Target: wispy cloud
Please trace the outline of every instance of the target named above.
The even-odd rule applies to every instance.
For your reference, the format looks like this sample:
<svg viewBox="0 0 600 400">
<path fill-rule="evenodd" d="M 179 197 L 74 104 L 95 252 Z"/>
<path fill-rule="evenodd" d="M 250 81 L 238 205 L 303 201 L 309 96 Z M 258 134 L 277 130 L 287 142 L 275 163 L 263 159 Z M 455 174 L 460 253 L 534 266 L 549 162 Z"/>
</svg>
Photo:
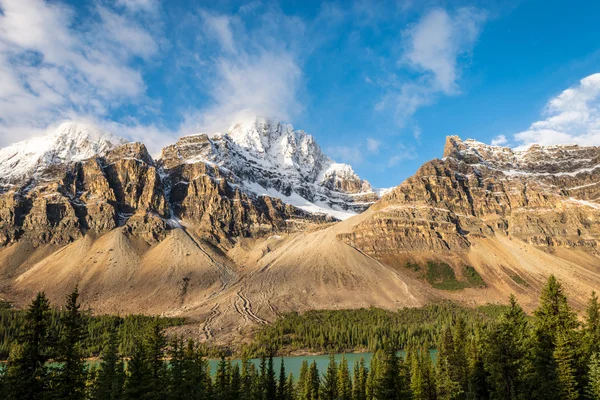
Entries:
<svg viewBox="0 0 600 400">
<path fill-rule="evenodd" d="M 408 160 L 412 160 L 416 159 L 418 155 L 414 146 L 408 146 L 401 143 L 398 146 L 398 150 L 388 159 L 387 167 L 393 167 L 399 165 L 403 161 Z"/>
<path fill-rule="evenodd" d="M 491 145 L 494 146 L 500 146 L 508 144 L 508 140 L 506 136 L 504 135 L 499 135 L 492 139 Z"/>
<path fill-rule="evenodd" d="M 382 144 L 381 141 L 377 140 L 373 138 L 367 138 L 367 148 L 369 152 L 376 153 L 378 152 L 381 145 Z"/>
<path fill-rule="evenodd" d="M 600 145 L 600 73 L 595 73 L 580 80 L 579 84 L 565 90 L 560 94 L 549 101 L 544 110 L 545 119 L 533 123 L 527 130 L 514 135 L 516 142 L 522 147 L 534 144 L 548 145 L 563 144 Z"/>
<path fill-rule="evenodd" d="M 265 9 L 258 5 L 254 8 L 244 8 L 240 13 L 253 13 L 259 20 L 260 29 L 248 30 L 239 15 L 220 15 L 201 10 L 200 15 L 205 27 L 204 34 L 200 39 L 209 42 L 213 40 L 217 45 L 216 55 L 204 60 L 208 77 L 207 85 L 211 103 L 202 108 L 188 113 L 182 131 L 191 131 L 215 132 L 226 130 L 233 122 L 259 115 L 288 121 L 302 110 L 302 104 L 298 99 L 302 78 L 302 70 L 299 56 L 293 47 L 293 41 L 301 38 L 304 26 L 301 20 L 287 16 L 277 9 Z M 298 39 L 291 39 L 290 33 L 298 34 Z"/>
<path fill-rule="evenodd" d="M 38 133 L 48 125 L 58 120 L 78 118 L 81 114 L 99 118 L 125 101 L 139 103 L 144 101 L 146 87 L 140 71 L 133 66 L 136 57 L 149 58 L 156 54 L 158 47 L 151 35 L 136 23 L 99 5 L 91 10 L 99 17 L 89 24 L 75 24 L 75 12 L 69 6 L 37 0 L 0 0 L 0 75 L 4 78 L 0 90 L 0 146 Z"/>
<path fill-rule="evenodd" d="M 402 34 L 402 40 L 404 51 L 400 63 L 401 67 L 407 68 L 415 74 L 410 79 L 404 78 L 399 80 L 387 94 L 379 105 L 379 109 L 387 110 L 389 106 L 395 109 L 398 124 L 403 126 L 410 117 L 421 107 L 432 104 L 441 95 L 455 95 L 460 93 L 458 82 L 461 76 L 464 58 L 468 56 L 475 44 L 486 17 L 485 11 L 474 8 L 460 8 L 454 12 L 449 12 L 443 9 L 434 9 L 425 14 L 417 23 L 404 30 Z"/>
</svg>

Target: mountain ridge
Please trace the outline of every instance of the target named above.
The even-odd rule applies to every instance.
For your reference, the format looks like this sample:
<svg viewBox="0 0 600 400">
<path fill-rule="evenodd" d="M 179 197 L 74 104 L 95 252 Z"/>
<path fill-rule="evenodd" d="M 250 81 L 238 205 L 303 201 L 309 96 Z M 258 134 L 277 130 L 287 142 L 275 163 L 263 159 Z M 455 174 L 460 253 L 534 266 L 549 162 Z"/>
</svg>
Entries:
<svg viewBox="0 0 600 400">
<path fill-rule="evenodd" d="M 255 158 L 226 135 L 197 135 L 185 137 L 165 149 L 161 158 L 155 162 L 141 143 L 127 143 L 110 150 L 105 155 L 61 166 L 25 192 L 13 188 L 0 194 L 0 296 L 20 304 L 38 290 L 46 290 L 51 299 L 60 299 L 77 284 L 84 302 L 97 312 L 141 312 L 188 317 L 197 327 L 198 335 L 207 340 L 240 340 L 257 325 L 276 319 L 280 312 L 377 306 L 390 309 L 419 306 L 446 299 L 468 305 L 505 302 L 508 293 L 514 293 L 527 310 L 534 308 L 541 286 L 550 273 L 562 280 L 577 310 L 582 308 L 591 290 L 600 286 L 599 216 L 600 148 L 571 146 L 532 147 L 522 152 L 449 136 L 443 157 L 426 162 L 411 176 L 360 213 L 340 222 L 322 214 L 311 213 L 284 201 L 286 196 L 259 195 L 243 185 L 253 182 L 268 194 L 285 192 L 289 176 L 300 179 L 291 185 L 305 197 L 330 195 L 334 190 L 316 185 L 323 163 L 311 164 L 314 180 L 302 179 L 295 166 L 290 163 L 291 176 L 285 171 L 269 171 L 272 165 L 252 164 Z M 339 196 L 361 193 L 361 181 L 349 179 Z M 272 125 L 277 139 L 287 141 L 286 135 L 302 135 Z M 268 151 L 271 131 L 268 138 L 257 136 L 263 151 Z M 295 160 L 291 152 L 285 161 Z"/>
</svg>

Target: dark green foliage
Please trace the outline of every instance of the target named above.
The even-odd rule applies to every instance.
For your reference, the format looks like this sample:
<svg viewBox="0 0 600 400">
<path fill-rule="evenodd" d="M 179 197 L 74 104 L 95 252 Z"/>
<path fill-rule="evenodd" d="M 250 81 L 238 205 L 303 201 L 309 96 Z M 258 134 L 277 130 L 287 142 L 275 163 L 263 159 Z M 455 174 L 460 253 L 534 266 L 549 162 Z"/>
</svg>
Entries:
<svg viewBox="0 0 600 400">
<path fill-rule="evenodd" d="M 261 348 L 269 346 L 277 348 L 281 352 L 307 349 L 318 352 L 348 352 L 365 350 L 374 351 L 385 348 L 386 344 L 398 348 L 406 348 L 411 345 L 437 342 L 444 327 L 450 325 L 458 318 L 464 319 L 469 329 L 476 325 L 483 324 L 496 318 L 505 310 L 507 306 L 484 306 L 474 310 L 461 307 L 451 303 L 442 303 L 419 308 L 405 308 L 395 312 L 372 308 L 368 309 L 325 311 L 310 311 L 304 314 L 292 313 L 284 314 L 272 324 L 265 327 L 255 335 L 256 346 L 250 350 L 256 355 Z"/>
<path fill-rule="evenodd" d="M 470 287 L 485 287 L 486 285 L 482 278 L 476 270 L 471 266 L 464 266 L 464 275 L 467 281 L 470 285 Z"/>
<path fill-rule="evenodd" d="M 332 355 L 327 370 L 320 374 L 315 363 L 304 362 L 296 384 L 293 376 L 288 377 L 283 362 L 276 374 L 272 356 L 262 358 L 258 368 L 244 356 L 240 364 L 223 356 L 212 378 L 207 361 L 196 342 L 173 338 L 167 343 L 160 320 L 153 320 L 149 328 L 132 337 L 131 355 L 124 369 L 123 354 L 119 347 L 119 327 L 123 320 L 113 319 L 113 327 L 104 335 L 101 362 L 97 370 L 86 371 L 83 360 L 86 325 L 91 320 L 80 313 L 75 290 L 68 298 L 65 310 L 54 323 L 48 302 L 42 294 L 36 298 L 27 312 L 21 337 L 14 347 L 7 367 L 0 370 L 0 399 L 12 399 L 169 400 L 328 400 L 391 400 L 395 399 L 438 400 L 446 399 L 469 400 L 521 399 L 526 400 L 566 399 L 600 400 L 600 357 L 596 351 L 599 319 L 598 300 L 594 294 L 590 300 L 585 321 L 582 328 L 570 309 L 559 282 L 552 276 L 542 291 L 541 301 L 532 318 L 528 318 L 512 296 L 508 307 L 489 306 L 470 311 L 444 304 L 418 310 L 403 310 L 393 313 L 373 309 L 341 312 L 313 312 L 302 316 L 291 314 L 262 331 L 274 333 L 274 341 L 281 345 L 294 332 L 296 343 L 327 340 L 331 346 L 347 346 L 366 333 L 375 335 L 378 347 L 369 366 L 362 361 L 355 364 L 351 373 L 344 357 L 338 363 Z M 264 354 L 273 354 L 264 346 L 267 336 L 262 336 L 253 349 Z M 58 355 L 54 370 L 48 371 L 49 353 Z M 295 330 L 281 332 L 290 321 L 296 324 Z M 405 343 L 406 358 L 399 357 L 400 343 Z M 438 350 L 432 360 L 429 343 Z M 48 328 L 54 324 L 60 329 L 52 331 Z"/>
<path fill-rule="evenodd" d="M 47 363 L 53 342 L 49 336 L 50 314 L 49 302 L 43 293 L 38 293 L 24 316 L 23 323 L 18 340 L 14 345 L 7 365 L 5 383 L 6 399 L 31 400 L 43 399 L 49 386 Z"/>
<path fill-rule="evenodd" d="M 83 350 L 86 357 L 98 356 L 103 350 L 107 333 L 116 325 L 118 326 L 119 350 L 122 354 L 128 356 L 132 354 L 134 337 L 140 333 L 150 329 L 156 318 L 142 315 L 131 315 L 122 317 L 105 315 L 97 316 L 91 316 L 87 311 L 82 312 L 85 321 L 86 333 L 83 344 Z M 12 346 L 18 342 L 18 338 L 23 335 L 27 310 L 17 310 L 10 308 L 0 308 L 0 360 L 7 360 Z M 48 314 L 48 335 L 55 337 L 59 336 L 61 329 L 61 321 L 64 311 L 52 309 Z M 181 318 L 160 318 L 159 321 L 162 327 L 166 327 L 184 324 L 185 320 Z M 56 358 L 55 348 L 48 349 L 50 358 Z"/>
<path fill-rule="evenodd" d="M 78 302 L 79 294 L 76 287 L 73 292 L 67 296 L 66 307 L 66 311 L 62 317 L 62 324 L 63 328 L 58 347 L 58 358 L 59 366 L 54 377 L 54 386 L 53 391 L 58 399 L 71 400 L 83 400 L 85 395 L 86 379 L 86 369 L 82 347 L 82 343 L 86 334 L 84 320 L 80 312 L 80 306 Z"/>
</svg>

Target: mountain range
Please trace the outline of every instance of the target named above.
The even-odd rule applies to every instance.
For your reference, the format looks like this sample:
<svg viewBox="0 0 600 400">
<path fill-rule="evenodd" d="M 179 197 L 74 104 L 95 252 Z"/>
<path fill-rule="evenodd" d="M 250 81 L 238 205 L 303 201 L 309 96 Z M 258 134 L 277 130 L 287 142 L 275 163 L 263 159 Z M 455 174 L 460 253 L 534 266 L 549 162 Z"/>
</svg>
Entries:
<svg viewBox="0 0 600 400">
<path fill-rule="evenodd" d="M 448 136 L 442 158 L 429 161 L 398 186 L 388 190 L 376 189 L 356 174 L 349 165 L 337 163 L 324 154 L 312 136 L 277 121 L 257 118 L 232 125 L 226 133 L 185 136 L 162 150 L 160 157 L 152 158 L 143 143 L 133 143 L 82 124 L 66 123 L 44 137 L 17 143 L 0 150 L 0 298 L 23 306 L 37 290 L 45 290 L 51 299 L 59 302 L 77 284 L 84 304 L 99 313 L 143 313 L 187 317 L 191 323 L 181 328 L 184 334 L 225 342 L 242 338 L 256 326 L 274 320 L 281 312 L 377 306 L 390 309 L 447 300 L 469 305 L 504 302 L 512 292 L 528 310 L 535 306 L 541 285 L 550 273 L 559 277 L 577 309 L 581 308 L 593 289 L 600 287 L 599 227 L 600 209 L 600 147 L 536 146 L 517 150 Z"/>
</svg>

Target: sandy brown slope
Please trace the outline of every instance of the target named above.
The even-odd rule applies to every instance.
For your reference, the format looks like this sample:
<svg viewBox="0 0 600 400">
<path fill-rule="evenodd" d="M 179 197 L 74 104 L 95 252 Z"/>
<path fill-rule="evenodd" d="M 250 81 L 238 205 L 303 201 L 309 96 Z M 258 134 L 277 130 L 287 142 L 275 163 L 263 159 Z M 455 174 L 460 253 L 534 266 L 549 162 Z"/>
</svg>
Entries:
<svg viewBox="0 0 600 400">
<path fill-rule="evenodd" d="M 144 313 L 188 317 L 192 323 L 178 331 L 199 338 L 227 342 L 245 337 L 255 327 L 273 320 L 282 312 L 316 309 L 339 309 L 375 306 L 390 309 L 418 306 L 442 299 L 449 299 L 468 305 L 505 302 L 510 293 L 514 293 L 529 311 L 535 306 L 541 285 L 551 272 L 562 281 L 575 306 L 581 307 L 591 291 L 600 289 L 600 259 L 582 250 L 562 248 L 544 250 L 517 239 L 500 235 L 474 239 L 467 253 L 435 252 L 411 252 L 411 259 L 423 262 L 430 260 L 446 261 L 453 265 L 468 264 L 474 266 L 486 283 L 487 288 L 446 291 L 434 289 L 413 273 L 384 257 L 378 260 L 352 247 L 339 239 L 341 233 L 352 231 L 358 224 L 373 218 L 375 211 L 368 211 L 360 215 L 317 231 L 270 237 L 266 240 L 242 241 L 225 256 L 197 237 L 181 229 L 171 230 L 164 241 L 152 246 L 119 230 L 97 237 L 89 235 L 63 248 L 33 248 L 19 244 L 0 250 L 0 259 L 13 261 L 3 263 L 3 296 L 24 305 L 37 290 L 45 290 L 53 302 L 60 302 L 75 285 L 79 286 L 85 306 L 98 313 Z M 515 274 L 528 283 L 519 285 L 514 279 Z"/>
</svg>

